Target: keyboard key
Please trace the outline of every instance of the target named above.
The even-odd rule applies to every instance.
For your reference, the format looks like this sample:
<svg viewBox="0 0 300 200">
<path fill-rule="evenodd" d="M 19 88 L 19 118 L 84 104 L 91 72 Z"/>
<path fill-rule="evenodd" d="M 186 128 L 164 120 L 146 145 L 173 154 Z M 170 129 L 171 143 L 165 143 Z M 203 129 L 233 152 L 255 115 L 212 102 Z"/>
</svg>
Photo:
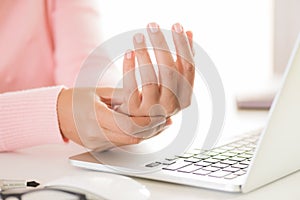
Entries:
<svg viewBox="0 0 300 200">
<path fill-rule="evenodd" d="M 250 160 L 245 160 L 241 162 L 240 163 L 240 164 L 249 165 L 250 164 Z"/>
<path fill-rule="evenodd" d="M 245 150 L 238 149 L 234 149 L 229 152 L 231 152 L 237 154 L 241 154 L 245 152 Z"/>
<path fill-rule="evenodd" d="M 246 171 L 242 170 L 238 171 L 233 174 L 236 175 L 240 176 L 246 174 Z"/>
<path fill-rule="evenodd" d="M 253 156 L 254 155 L 254 151 L 247 151 L 243 154 L 247 154 Z"/>
<path fill-rule="evenodd" d="M 219 154 L 218 152 L 210 151 L 203 153 L 203 155 L 211 156 L 215 156 Z"/>
<path fill-rule="evenodd" d="M 245 153 L 243 154 L 239 154 L 238 157 L 247 158 L 252 158 L 253 156 L 253 155 Z"/>
<path fill-rule="evenodd" d="M 172 170 L 173 171 L 189 165 L 192 165 L 186 162 L 176 162 L 176 163 L 169 165 L 161 169 L 170 170 Z"/>
<path fill-rule="evenodd" d="M 220 168 L 224 168 L 230 166 L 227 164 L 220 163 L 217 163 L 213 164 L 210 166 Z"/>
<path fill-rule="evenodd" d="M 221 178 L 227 175 L 231 174 L 231 172 L 230 172 L 219 170 L 220 171 L 216 171 L 209 174 L 209 176 L 214 177 Z"/>
<path fill-rule="evenodd" d="M 240 170 L 239 168 L 234 168 L 230 166 L 225 168 L 224 167 L 223 171 L 234 172 L 236 172 Z"/>
<path fill-rule="evenodd" d="M 237 163 L 237 161 L 229 160 L 224 160 L 220 162 L 224 164 L 232 165 L 236 163 Z"/>
<path fill-rule="evenodd" d="M 207 175 L 211 173 L 211 171 L 208 171 L 201 169 L 194 171 L 193 174 L 201 175 L 205 176 L 203 175 Z"/>
<path fill-rule="evenodd" d="M 199 166 L 203 166 L 204 167 L 209 166 L 212 164 L 207 162 L 201 161 L 196 163 L 193 165 Z"/>
<path fill-rule="evenodd" d="M 212 157 L 213 159 L 224 160 L 228 159 L 228 157 L 226 156 L 224 156 L 220 154 L 221 155 L 217 155 Z"/>
<path fill-rule="evenodd" d="M 196 155 L 192 157 L 200 159 L 205 159 L 210 158 L 210 156 L 202 154 L 198 154 L 200 155 Z"/>
<path fill-rule="evenodd" d="M 239 176 L 234 174 L 230 174 L 226 176 L 223 178 L 228 179 L 233 179 Z"/>
<path fill-rule="evenodd" d="M 253 155 L 255 151 L 255 149 L 254 147 L 251 151 L 247 151 L 244 153 L 249 154 Z"/>
<path fill-rule="evenodd" d="M 238 161 L 239 162 L 245 160 L 246 160 L 246 158 L 238 157 L 237 156 L 229 158 L 229 160 Z"/>
<path fill-rule="evenodd" d="M 193 157 L 191 157 L 186 159 L 183 161 L 195 163 L 200 161 L 200 159 Z"/>
<path fill-rule="evenodd" d="M 212 171 L 212 172 L 220 170 L 220 168 L 209 166 L 205 167 L 204 167 L 201 169 L 208 171 Z"/>
<path fill-rule="evenodd" d="M 172 157 L 170 158 L 165 158 L 165 160 L 170 161 L 174 161 L 178 159 L 178 157 Z"/>
<path fill-rule="evenodd" d="M 240 164 L 241 163 L 237 163 L 233 165 L 232 166 L 232 167 L 242 169 L 244 169 L 248 167 L 248 165 Z"/>
<path fill-rule="evenodd" d="M 220 160 L 215 159 L 211 158 L 209 158 L 202 161 L 210 163 L 216 163 L 220 161 Z"/>
<path fill-rule="evenodd" d="M 163 163 L 161 164 L 166 165 L 170 165 L 175 163 L 175 161 L 170 161 L 166 160 L 161 162 Z"/>
<path fill-rule="evenodd" d="M 202 168 L 203 167 L 192 165 L 190 165 L 179 169 L 178 171 L 181 172 L 190 173 L 197 170 Z"/>
<path fill-rule="evenodd" d="M 237 153 L 230 152 L 226 152 L 221 154 L 223 156 L 232 157 L 237 155 Z"/>
<path fill-rule="evenodd" d="M 255 148 L 252 148 L 247 146 L 243 148 L 245 151 L 251 151 Z"/>
<path fill-rule="evenodd" d="M 243 146 L 241 147 L 235 149 L 245 152 L 246 152 L 246 149 L 249 149 L 245 146 Z"/>
<path fill-rule="evenodd" d="M 183 153 L 185 154 L 180 155 L 176 155 L 176 157 L 181 158 L 189 158 L 193 156 L 193 154 Z"/>
<path fill-rule="evenodd" d="M 159 162 L 155 162 L 145 165 L 147 167 L 155 167 L 161 165 L 161 163 Z"/>
</svg>

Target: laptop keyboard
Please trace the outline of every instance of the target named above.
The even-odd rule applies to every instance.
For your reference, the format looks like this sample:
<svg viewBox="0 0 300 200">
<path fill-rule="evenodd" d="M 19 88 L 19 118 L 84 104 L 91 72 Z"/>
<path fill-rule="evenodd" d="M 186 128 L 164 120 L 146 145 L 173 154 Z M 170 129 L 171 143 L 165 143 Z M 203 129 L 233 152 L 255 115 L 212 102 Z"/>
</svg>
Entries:
<svg viewBox="0 0 300 200">
<path fill-rule="evenodd" d="M 153 167 L 162 166 L 163 170 L 175 171 L 181 173 L 190 173 L 195 175 L 215 177 L 216 178 L 233 179 L 246 174 L 249 165 L 252 157 L 259 137 L 259 133 L 256 133 L 231 143 L 206 151 L 199 149 L 194 149 L 187 152 L 182 155 L 171 157 L 173 158 L 167 158 L 161 162 L 155 162 L 147 164 L 146 167 Z"/>
</svg>

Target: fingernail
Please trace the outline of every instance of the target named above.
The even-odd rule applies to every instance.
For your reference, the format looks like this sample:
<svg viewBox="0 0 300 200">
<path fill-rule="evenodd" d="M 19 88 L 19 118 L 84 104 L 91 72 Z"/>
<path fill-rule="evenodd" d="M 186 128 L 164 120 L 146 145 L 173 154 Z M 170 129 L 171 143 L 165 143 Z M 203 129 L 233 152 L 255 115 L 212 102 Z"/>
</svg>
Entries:
<svg viewBox="0 0 300 200">
<path fill-rule="evenodd" d="M 132 57 L 132 51 L 131 50 L 127 50 L 126 55 L 126 59 L 131 59 Z"/>
<path fill-rule="evenodd" d="M 154 33 L 158 32 L 159 28 L 158 24 L 154 23 L 149 23 L 148 26 L 151 32 Z"/>
<path fill-rule="evenodd" d="M 175 25 L 174 23 L 174 28 L 175 32 L 180 33 L 184 32 L 183 31 L 183 30 L 182 26 L 178 23 L 176 23 Z"/>
<path fill-rule="evenodd" d="M 137 43 L 141 43 L 144 41 L 144 37 L 143 34 L 139 33 L 135 35 L 134 38 Z"/>
</svg>

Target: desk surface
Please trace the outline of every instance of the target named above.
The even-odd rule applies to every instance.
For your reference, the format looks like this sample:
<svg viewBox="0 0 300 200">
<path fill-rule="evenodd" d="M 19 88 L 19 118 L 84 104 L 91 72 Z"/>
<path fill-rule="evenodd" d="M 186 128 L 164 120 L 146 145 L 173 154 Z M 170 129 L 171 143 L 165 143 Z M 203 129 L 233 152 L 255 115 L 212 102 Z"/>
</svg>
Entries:
<svg viewBox="0 0 300 200">
<path fill-rule="evenodd" d="M 35 179 L 43 183 L 53 180 L 66 175 L 75 175 L 87 173 L 87 170 L 77 168 L 70 165 L 68 161 L 68 157 L 85 151 L 86 150 L 82 147 L 81 147 L 71 143 L 67 145 L 46 145 L 27 149 L 16 152 L 0 153 L 0 177 L 10 179 Z M 134 178 L 134 179 L 143 184 L 151 191 L 151 199 L 171 199 L 175 200 L 184 199 L 223 199 L 278 199 L 282 200 L 288 196 L 291 199 L 300 199 L 300 193 L 299 187 L 300 181 L 300 172 L 298 172 L 293 174 L 253 192 L 246 194 L 235 194 L 210 190 L 179 185 Z M 225 137 L 232 133 L 228 127 L 235 127 L 234 130 L 241 131 L 246 130 L 254 126 L 259 126 L 264 122 L 267 115 L 266 112 L 243 111 L 241 112 L 230 113 L 235 115 L 237 120 L 231 120 L 225 127 Z M 239 127 L 234 126 L 239 123 Z"/>
</svg>

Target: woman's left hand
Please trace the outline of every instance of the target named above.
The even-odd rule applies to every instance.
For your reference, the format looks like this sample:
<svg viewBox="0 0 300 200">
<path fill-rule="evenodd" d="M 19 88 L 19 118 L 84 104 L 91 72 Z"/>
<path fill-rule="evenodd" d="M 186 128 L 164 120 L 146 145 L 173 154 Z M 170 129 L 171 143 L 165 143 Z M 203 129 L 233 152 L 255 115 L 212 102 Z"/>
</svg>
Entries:
<svg viewBox="0 0 300 200">
<path fill-rule="evenodd" d="M 126 52 L 123 63 L 123 88 L 120 96 L 120 89 L 112 95 L 112 99 L 102 96 L 104 102 L 118 105 L 114 108 L 119 112 L 132 116 L 163 116 L 167 118 L 175 114 L 179 111 L 190 105 L 194 81 L 195 71 L 192 49 L 192 33 L 189 31 L 185 33 L 181 25 L 177 23 L 172 26 L 172 33 L 176 51 L 176 61 L 174 61 L 166 41 L 163 34 L 156 23 L 150 23 L 147 28 L 149 37 L 154 48 L 154 52 L 158 66 L 158 77 L 156 74 L 146 46 L 145 38 L 143 34 L 136 34 L 133 41 L 135 50 Z M 135 75 L 135 57 L 137 58 L 142 84 L 142 89 L 140 92 Z"/>
</svg>

